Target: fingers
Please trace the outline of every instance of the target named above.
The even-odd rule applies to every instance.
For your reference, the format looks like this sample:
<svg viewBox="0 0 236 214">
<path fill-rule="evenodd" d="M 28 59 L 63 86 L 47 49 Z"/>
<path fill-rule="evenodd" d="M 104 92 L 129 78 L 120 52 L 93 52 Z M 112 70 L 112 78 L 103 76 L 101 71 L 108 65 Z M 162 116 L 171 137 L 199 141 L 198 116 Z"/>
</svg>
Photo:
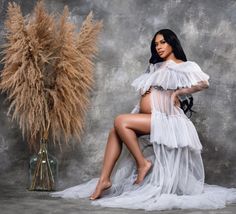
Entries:
<svg viewBox="0 0 236 214">
<path fill-rule="evenodd" d="M 180 102 L 177 95 L 173 93 L 171 97 L 172 102 L 174 106 L 176 106 L 180 107 Z"/>
<path fill-rule="evenodd" d="M 145 96 L 147 94 L 151 93 L 151 86 L 150 88 L 141 96 Z"/>
<path fill-rule="evenodd" d="M 180 102 L 178 98 L 176 98 L 175 101 L 174 105 L 180 107 Z"/>
</svg>

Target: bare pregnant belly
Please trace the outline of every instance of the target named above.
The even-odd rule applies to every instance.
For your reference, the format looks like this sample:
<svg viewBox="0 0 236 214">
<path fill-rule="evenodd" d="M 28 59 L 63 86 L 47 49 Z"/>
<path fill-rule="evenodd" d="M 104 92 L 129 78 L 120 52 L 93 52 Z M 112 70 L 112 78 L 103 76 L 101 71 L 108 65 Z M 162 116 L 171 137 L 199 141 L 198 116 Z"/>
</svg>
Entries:
<svg viewBox="0 0 236 214">
<path fill-rule="evenodd" d="M 151 93 L 149 93 L 147 94 L 143 95 L 145 96 L 141 96 L 140 105 L 140 113 L 149 113 L 150 115 L 151 111 Z"/>
</svg>

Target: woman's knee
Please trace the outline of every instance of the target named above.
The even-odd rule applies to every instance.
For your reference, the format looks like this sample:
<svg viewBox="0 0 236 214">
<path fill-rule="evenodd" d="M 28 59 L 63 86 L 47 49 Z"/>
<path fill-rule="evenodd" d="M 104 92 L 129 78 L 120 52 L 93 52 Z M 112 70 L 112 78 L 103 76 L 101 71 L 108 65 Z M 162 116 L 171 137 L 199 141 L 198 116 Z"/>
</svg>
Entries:
<svg viewBox="0 0 236 214">
<path fill-rule="evenodd" d="M 126 116 L 122 114 L 120 115 L 119 115 L 115 118 L 114 122 L 114 126 L 115 130 L 117 130 L 123 127 L 125 127 L 126 123 Z"/>
</svg>

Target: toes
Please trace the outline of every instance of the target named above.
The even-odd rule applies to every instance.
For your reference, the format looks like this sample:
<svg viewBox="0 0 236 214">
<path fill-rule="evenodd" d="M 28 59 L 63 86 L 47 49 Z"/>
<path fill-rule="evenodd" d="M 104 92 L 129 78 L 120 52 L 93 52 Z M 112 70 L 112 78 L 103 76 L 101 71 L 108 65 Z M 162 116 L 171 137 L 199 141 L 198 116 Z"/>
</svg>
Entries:
<svg viewBox="0 0 236 214">
<path fill-rule="evenodd" d="M 95 200 L 96 198 L 91 196 L 90 199 L 91 200 Z"/>
<path fill-rule="evenodd" d="M 109 183 L 105 185 L 101 185 L 100 183 L 100 185 L 96 187 L 95 192 L 90 196 L 90 200 L 94 200 L 98 198 L 99 198 L 103 191 L 111 187 L 111 183 Z"/>
<path fill-rule="evenodd" d="M 94 200 L 98 198 L 98 194 L 97 197 L 94 193 L 91 197 L 90 195 L 90 200 Z"/>
<path fill-rule="evenodd" d="M 90 200 L 94 200 L 99 196 L 98 191 L 98 189 L 97 186 L 95 190 L 89 198 Z"/>
<path fill-rule="evenodd" d="M 89 198 L 90 200 L 94 200 L 95 196 L 94 198 L 94 194 L 92 194 Z"/>
</svg>

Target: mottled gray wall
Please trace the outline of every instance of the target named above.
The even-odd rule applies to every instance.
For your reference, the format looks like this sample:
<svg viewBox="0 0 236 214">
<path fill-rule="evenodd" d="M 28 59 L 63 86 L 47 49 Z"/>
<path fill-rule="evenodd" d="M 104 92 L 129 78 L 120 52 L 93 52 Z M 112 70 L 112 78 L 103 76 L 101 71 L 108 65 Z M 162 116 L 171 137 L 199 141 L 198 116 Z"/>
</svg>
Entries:
<svg viewBox="0 0 236 214">
<path fill-rule="evenodd" d="M 95 89 L 91 96 L 92 104 L 87 115 L 87 127 L 81 144 L 75 146 L 73 151 L 69 148 L 65 148 L 64 153 L 60 153 L 58 148 L 51 148 L 50 153 L 54 153 L 60 162 L 60 188 L 76 184 L 98 175 L 109 130 L 112 126 L 114 117 L 119 114 L 130 112 L 138 98 L 130 84 L 133 79 L 143 72 L 148 64 L 150 42 L 155 32 L 162 28 L 169 28 L 176 32 L 180 39 L 189 60 L 196 61 L 210 77 L 210 88 L 200 93 L 195 94 L 195 109 L 198 113 L 194 115 L 192 119 L 199 133 L 204 148 L 203 153 L 207 183 L 221 184 L 225 186 L 236 186 L 236 159 L 235 155 L 236 147 L 235 141 L 236 137 L 236 114 L 235 110 L 236 102 L 236 80 L 235 76 L 236 64 L 236 35 L 236 2 L 228 0 L 200 0 L 196 1 L 166 0 L 98 0 L 94 1 L 90 0 L 84 1 L 80 0 L 45 0 L 47 8 L 52 11 L 61 11 L 65 4 L 69 5 L 72 20 L 78 23 L 78 28 L 90 9 L 94 11 L 96 19 L 104 19 L 104 29 L 101 35 L 99 44 L 100 50 L 95 69 L 96 82 Z M 0 160 L 1 182 L 7 181 L 11 183 L 25 184 L 26 180 L 29 154 L 17 125 L 9 120 L 6 115 L 7 105 L 3 103 L 4 95 L 1 95 L 0 116 Z M 8 0 L 1 0 L 1 14 L 0 35 L 3 35 L 3 21 Z M 19 1 L 25 14 L 29 13 L 36 1 Z"/>
</svg>

